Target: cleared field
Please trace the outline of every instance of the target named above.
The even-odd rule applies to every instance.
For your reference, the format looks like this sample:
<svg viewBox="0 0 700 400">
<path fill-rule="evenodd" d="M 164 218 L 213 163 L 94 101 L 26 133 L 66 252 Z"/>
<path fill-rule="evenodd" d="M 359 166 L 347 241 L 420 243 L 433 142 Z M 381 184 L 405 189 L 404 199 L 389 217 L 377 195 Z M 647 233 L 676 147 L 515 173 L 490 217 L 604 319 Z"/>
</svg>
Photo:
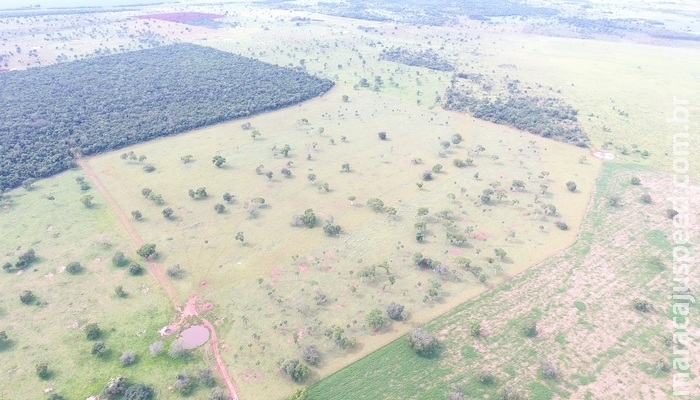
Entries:
<svg viewBox="0 0 700 400">
<path fill-rule="evenodd" d="M 300 348 L 315 344 L 324 359 L 312 377 L 322 377 L 407 331 L 415 323 L 424 322 L 569 244 L 582 217 L 599 164 L 592 156 L 583 165 L 577 160 L 588 151 L 528 135 L 437 109 L 427 112 L 410 102 L 370 92 L 356 92 L 349 103 L 341 101 L 342 87 L 296 107 L 196 131 L 130 148 L 137 156 L 144 155 L 157 170 L 149 174 L 142 171 L 142 163 L 121 159 L 118 152 L 92 158 L 89 163 L 125 212 L 139 210 L 144 218 L 134 223 L 143 240 L 157 244 L 163 269 L 178 263 L 187 271 L 184 279 L 174 282 L 183 300 L 192 292 L 215 304 L 210 320 L 216 320 L 224 356 L 241 388 L 241 397 L 280 397 L 294 388 L 278 372 L 277 359 L 299 357 Z M 367 326 L 364 315 L 375 307 L 383 311 L 391 300 L 404 304 L 411 318 L 374 334 Z M 324 337 L 326 330 L 341 326 L 348 338 L 356 337 L 359 345 L 349 353 Z M 447 266 L 446 275 L 416 267 L 411 259 L 416 251 Z M 291 227 L 290 220 L 310 207 L 319 219 L 317 228 Z M 471 259 L 486 277 L 486 286 L 454 262 L 459 255 Z M 470 157 L 467 151 L 481 144 L 487 151 L 473 155 L 474 166 L 461 168 L 452 165 L 452 159 Z M 449 147 L 447 157 L 439 157 L 440 141 L 460 132 L 465 141 Z M 344 229 L 340 237 L 327 237 L 321 228 L 329 217 Z M 365 202 L 376 197 L 397 213 L 373 212 Z M 478 196 L 493 183 L 494 191 L 507 195 L 499 201 L 494 192 L 491 204 L 483 204 Z M 428 223 L 424 242 L 416 243 L 414 223 L 422 221 Z M 143 187 L 163 196 L 164 204 L 158 205 L 140 195 Z M 444 168 L 429 181 L 421 181 L 421 174 L 440 162 Z M 446 241 L 446 232 L 465 235 L 467 243 L 459 246 Z M 251 200 L 262 196 L 266 202 L 251 218 L 248 212 Z M 188 190 L 206 187 L 207 198 L 189 198 Z M 556 216 L 542 214 L 544 204 L 556 204 Z M 375 268 L 376 276 L 357 276 L 386 261 L 387 269 Z M 523 180 L 525 191 L 509 190 L 512 180 Z M 562 232 L 553 223 L 563 218 L 571 230 Z M 579 188 L 574 194 L 566 189 L 566 181 L 575 180 Z M 427 296 L 433 282 L 440 285 L 438 297 Z M 175 212 L 169 221 L 160 214 L 166 206 Z M 214 155 L 227 159 L 219 169 L 212 162 Z M 504 260 L 496 260 L 495 248 L 508 252 Z M 291 160 L 291 178 L 280 174 Z M 289 144 L 289 157 L 274 153 Z M 230 204 L 221 198 L 228 192 L 237 198 Z M 416 216 L 420 206 L 430 209 L 425 217 Z M 218 202 L 226 207 L 221 215 L 213 209 Z M 387 131 L 387 141 L 379 140 L 378 131 Z M 234 239 L 239 231 L 244 233 L 244 243 Z M 187 154 L 193 157 L 187 164 L 179 159 Z M 262 134 L 255 139 L 249 137 L 254 129 Z M 350 165 L 350 172 L 341 172 L 344 162 Z M 250 131 L 240 128 L 245 121 L 251 124 Z M 317 175 L 313 183 L 308 180 L 308 173 Z M 422 158 L 422 164 L 413 164 L 413 158 Z M 538 194 L 546 182 L 546 194 Z M 550 174 L 538 179 L 542 170 Z M 436 216 L 446 210 L 447 218 Z"/>
<path fill-rule="evenodd" d="M 111 258 L 116 251 L 122 251 L 134 261 L 137 255 L 116 220 L 93 189 L 82 191 L 74 178 L 83 176 L 75 170 L 36 183 L 31 191 L 16 190 L 5 195 L 12 201 L 0 200 L 4 206 L 0 212 L 0 228 L 4 232 L 0 247 L 0 262 L 12 262 L 31 247 L 39 258 L 21 273 L 0 271 L 0 329 L 8 334 L 9 344 L 0 346 L 3 380 L 0 384 L 0 399 L 37 399 L 49 396 L 44 392 L 61 394 L 70 399 L 83 399 L 100 393 L 109 379 L 120 375 L 127 377 L 130 383 L 145 383 L 151 385 L 165 398 L 177 374 L 184 370 L 195 371 L 206 366 L 199 355 L 176 360 L 166 354 L 172 338 L 166 339 L 163 353 L 154 358 L 149 352 L 149 345 L 161 339 L 158 330 L 169 323 L 174 313 L 164 294 L 149 276 L 129 276 L 126 267 L 119 268 L 112 265 Z M 86 339 L 85 325 L 95 322 L 102 330 L 102 336 L 96 341 Z M 136 353 L 136 364 L 120 368 L 119 359 L 123 352 L 131 350 Z M 35 374 L 35 364 L 48 362 L 50 378 L 43 381 Z M 23 290 L 32 290 L 37 300 L 32 304 L 23 304 L 18 297 Z M 80 262 L 84 270 L 75 276 L 66 271 L 66 266 L 73 261 Z M 106 353 L 99 357 L 91 355 L 91 350 L 97 341 L 104 341 Z M 88 209 L 80 203 L 80 197 L 86 194 L 95 196 L 94 205 Z M 122 286 L 127 295 L 121 299 L 115 292 L 115 286 Z M 202 396 L 209 389 L 203 389 L 197 393 Z M 46 199 L 47 194 L 53 195 L 55 200 Z"/>
<path fill-rule="evenodd" d="M 672 176 L 629 165 L 605 164 L 597 186 L 596 194 L 576 241 L 571 247 L 509 281 L 427 324 L 426 328 L 441 338 L 442 352 L 435 360 L 419 357 L 400 339 L 312 386 L 309 391 L 309 399 L 409 399 L 442 398 L 460 388 L 466 396 L 476 398 L 491 397 L 508 385 L 533 399 L 658 398 L 671 396 L 672 376 L 660 366 L 660 361 L 670 366 L 673 348 L 667 343 L 673 332 L 671 302 L 666 297 L 672 287 L 671 248 L 672 221 L 666 217 L 664 197 L 677 195 Z M 687 347 L 690 355 L 699 348 L 700 322 L 691 321 L 689 334 L 692 338 Z M 540 364 L 543 359 L 555 366 L 558 377 L 552 380 L 541 378 Z M 653 311 L 645 313 L 633 309 L 633 301 L 638 298 L 651 302 Z M 530 321 L 537 321 L 537 335 L 533 338 L 524 337 L 522 330 Z M 477 338 L 469 334 L 471 320 L 481 322 L 482 336 Z M 493 375 L 493 383 L 481 384 L 478 377 L 486 370 Z M 700 388 L 699 377 L 691 375 L 691 394 Z M 609 206 L 609 198 L 615 194 L 621 197 L 620 207 Z M 638 199 L 645 192 L 653 198 L 653 204 L 643 204 Z M 640 177 L 642 184 L 636 187 L 629 184 L 631 176 Z M 696 183 L 689 192 L 693 196 L 700 194 L 700 187 Z M 700 278 L 698 270 L 691 270 L 690 282 Z M 698 217 L 692 214 L 690 227 Z M 695 237 L 690 246 L 698 245 Z"/>
</svg>

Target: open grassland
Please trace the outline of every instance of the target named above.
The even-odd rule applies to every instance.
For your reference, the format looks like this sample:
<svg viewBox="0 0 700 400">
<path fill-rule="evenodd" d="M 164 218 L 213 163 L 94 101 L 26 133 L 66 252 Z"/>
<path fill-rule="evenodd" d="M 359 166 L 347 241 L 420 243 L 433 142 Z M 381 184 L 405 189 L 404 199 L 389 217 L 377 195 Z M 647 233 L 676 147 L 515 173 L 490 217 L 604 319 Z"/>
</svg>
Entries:
<svg viewBox="0 0 700 400">
<path fill-rule="evenodd" d="M 664 398 L 671 395 L 672 377 L 660 363 L 670 366 L 673 349 L 668 341 L 673 333 L 671 303 L 666 297 L 673 285 L 671 264 L 672 222 L 666 215 L 665 197 L 677 195 L 672 176 L 629 165 L 606 164 L 598 183 L 595 197 L 574 245 L 476 299 L 466 303 L 425 326 L 441 340 L 441 354 L 433 359 L 418 357 L 402 338 L 312 386 L 309 392 L 309 399 L 412 399 L 441 398 L 460 389 L 468 397 L 491 397 L 508 386 L 533 399 Z M 700 324 L 691 319 L 689 354 L 698 351 Z M 544 359 L 556 368 L 558 378 L 549 380 L 541 377 L 540 364 Z M 634 299 L 648 300 L 653 306 L 652 311 L 644 313 L 633 309 Z M 537 323 L 537 335 L 531 339 L 523 334 L 523 329 L 531 320 Z M 482 337 L 470 336 L 471 321 L 481 322 Z M 494 375 L 493 383 L 481 384 L 478 377 L 484 370 Z M 698 391 L 700 380 L 692 373 L 691 393 Z M 643 204 L 638 199 L 644 193 L 650 194 L 653 204 Z M 610 196 L 621 196 L 620 206 L 609 206 Z M 629 185 L 632 176 L 641 178 L 641 186 Z M 690 189 L 690 196 L 698 196 L 700 187 L 695 184 Z M 690 282 L 700 278 L 697 269 L 691 269 Z M 693 231 L 690 246 L 694 248 L 698 242 Z M 691 226 L 697 222 L 697 214 L 690 213 Z"/>
<path fill-rule="evenodd" d="M 4 232 L 0 247 L 0 261 L 14 262 L 18 256 L 32 247 L 38 259 L 22 272 L 0 273 L 0 330 L 6 332 L 10 343 L 0 346 L 1 370 L 4 378 L 0 384 L 0 399 L 39 399 L 49 395 L 43 392 L 59 393 L 70 399 L 83 399 L 100 393 L 110 378 L 121 375 L 127 377 L 130 383 L 145 383 L 153 386 L 163 398 L 169 398 L 168 388 L 183 369 L 193 371 L 205 367 L 198 352 L 187 358 L 176 360 L 166 354 L 170 340 L 165 339 L 164 352 L 154 358 L 149 352 L 149 345 L 161 339 L 158 330 L 169 323 L 173 315 L 172 307 L 158 285 L 148 276 L 130 276 L 126 269 L 112 266 L 111 257 L 117 251 L 123 251 L 130 259 L 136 260 L 135 250 L 109 210 L 93 189 L 82 191 L 74 178 L 82 176 L 76 170 L 37 182 L 32 190 L 16 190 L 9 193 L 9 205 L 7 199 L 0 201 L 4 206 L 0 212 L 0 228 Z M 97 323 L 102 331 L 101 337 L 95 341 L 87 340 L 84 328 L 88 323 Z M 130 350 L 136 353 L 136 364 L 122 368 L 119 363 L 122 352 Z M 35 364 L 48 362 L 50 378 L 42 381 L 35 373 Z M 37 300 L 31 304 L 20 303 L 19 294 L 25 290 L 32 290 Z M 91 355 L 91 349 L 98 340 L 106 344 L 106 353 L 99 357 Z M 67 265 L 75 260 L 83 266 L 83 271 L 74 276 L 65 270 Z M 88 209 L 80 203 L 80 197 L 86 194 L 95 195 L 94 205 Z M 119 298 L 114 290 L 116 286 L 122 286 L 127 295 Z M 55 200 L 46 199 L 51 194 Z M 198 395 L 204 396 L 204 388 Z"/>
<path fill-rule="evenodd" d="M 184 300 L 188 294 L 198 293 L 215 305 L 210 320 L 215 320 L 224 355 L 243 396 L 253 398 L 282 396 L 293 388 L 278 372 L 277 360 L 299 357 L 300 348 L 314 344 L 324 360 L 312 377 L 322 377 L 407 331 L 413 324 L 424 322 L 571 243 L 587 203 L 599 165 L 596 159 L 578 163 L 588 151 L 472 119 L 465 115 L 435 109 L 427 112 L 411 102 L 371 92 L 357 92 L 347 104 L 341 100 L 342 88 L 298 106 L 125 149 L 148 158 L 142 163 L 111 152 L 88 161 L 125 213 L 137 210 L 144 216 L 133 224 L 144 241 L 157 244 L 162 269 L 179 263 L 186 275 L 173 283 Z M 375 307 L 383 312 L 392 300 L 405 305 L 409 319 L 374 333 L 365 322 L 365 315 Z M 342 328 L 346 337 L 359 340 L 354 350 L 343 350 L 325 336 L 327 329 Z M 291 218 L 311 207 L 319 220 L 315 228 L 290 226 Z M 412 263 L 416 251 L 441 263 L 445 269 L 421 269 Z M 485 285 L 454 261 L 461 255 L 484 273 Z M 446 157 L 440 157 L 440 142 L 456 133 L 462 134 L 464 141 L 447 149 Z M 325 236 L 322 227 L 329 217 L 344 230 L 339 237 Z M 429 181 L 422 181 L 421 174 L 440 162 L 444 168 Z M 381 198 L 385 210 L 376 213 L 365 204 L 369 198 Z M 143 187 L 162 196 L 164 204 L 157 204 L 141 195 Z M 415 222 L 426 222 L 425 241 L 417 243 Z M 446 233 L 466 236 L 466 243 L 457 246 L 446 239 Z M 452 159 L 474 158 L 473 166 L 457 168 Z M 191 198 L 187 191 L 205 187 L 208 196 Z M 494 187 L 489 204 L 481 203 L 482 191 Z M 254 198 L 265 198 L 265 204 L 249 214 Z M 513 180 L 523 180 L 525 190 L 509 190 Z M 579 185 L 576 192 L 568 192 L 565 183 L 571 179 Z M 562 231 L 553 224 L 559 220 L 568 222 L 570 231 Z M 555 204 L 556 214 L 545 215 L 543 205 Z M 227 159 L 219 169 L 212 163 L 214 155 Z M 145 161 L 157 168 L 152 174 L 142 171 Z M 493 251 L 501 247 L 508 255 L 500 261 Z M 170 220 L 160 214 L 165 207 L 174 210 Z M 287 158 L 278 152 L 287 144 L 291 149 Z M 223 201 L 226 192 L 235 195 L 235 202 Z M 436 297 L 427 295 L 434 284 L 439 286 Z M 419 207 L 427 207 L 428 215 L 417 216 Z M 468 155 L 479 144 L 487 150 Z M 387 140 L 379 140 L 378 131 L 387 131 Z M 217 202 L 225 206 L 224 213 L 215 212 Z M 289 168 L 292 177 L 283 177 L 282 168 Z M 246 131 L 240 125 L 248 121 L 252 127 Z M 243 244 L 234 238 L 243 231 Z M 257 130 L 261 135 L 253 139 L 250 133 Z M 314 183 L 308 180 L 309 173 L 316 176 Z M 346 162 L 351 172 L 341 171 Z M 191 154 L 189 163 L 180 159 Z"/>
</svg>

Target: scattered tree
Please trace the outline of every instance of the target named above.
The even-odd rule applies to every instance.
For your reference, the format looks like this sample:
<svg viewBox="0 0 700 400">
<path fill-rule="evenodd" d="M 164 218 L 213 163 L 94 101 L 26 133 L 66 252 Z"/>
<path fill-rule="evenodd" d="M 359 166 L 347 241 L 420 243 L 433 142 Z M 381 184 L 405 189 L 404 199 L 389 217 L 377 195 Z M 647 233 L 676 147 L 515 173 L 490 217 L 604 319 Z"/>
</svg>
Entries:
<svg viewBox="0 0 700 400">
<path fill-rule="evenodd" d="M 90 195 L 83 195 L 80 199 L 81 203 L 86 207 L 90 208 L 93 204 L 92 202 L 94 198 L 94 196 Z"/>
<path fill-rule="evenodd" d="M 71 274 L 74 275 L 79 274 L 83 269 L 82 265 L 78 262 L 70 262 L 66 267 L 66 271 Z"/>
<path fill-rule="evenodd" d="M 223 157 L 219 155 L 217 155 L 213 157 L 212 162 L 216 167 L 220 167 L 222 166 L 226 163 L 226 159 Z"/>
<path fill-rule="evenodd" d="M 153 257 L 157 254 L 156 251 L 156 244 L 151 243 L 148 243 L 144 244 L 136 251 L 137 255 L 138 255 L 144 259 L 152 258 Z"/>
<path fill-rule="evenodd" d="M 173 214 L 173 209 L 168 207 L 162 210 L 162 214 L 166 219 L 170 219 Z"/>
<path fill-rule="evenodd" d="M 576 183 L 572 181 L 568 181 L 566 184 L 567 189 L 571 192 L 575 192 L 577 188 L 577 187 Z"/>
<path fill-rule="evenodd" d="M 122 298 L 127 297 L 127 293 L 121 285 L 119 285 L 114 288 L 114 290 L 115 294 L 119 297 Z"/>
<path fill-rule="evenodd" d="M 101 330 L 98 325 L 97 323 L 89 323 L 84 327 L 86 338 L 89 340 L 94 340 L 98 339 L 101 335 Z"/>
<path fill-rule="evenodd" d="M 407 340 L 410 347 L 418 354 L 424 356 L 432 356 L 438 351 L 439 342 L 435 336 L 419 328 L 417 328 L 408 335 Z"/>
<path fill-rule="evenodd" d="M 558 375 L 557 370 L 551 362 L 547 360 L 541 360 L 539 370 L 541 376 L 545 379 L 553 380 L 557 379 Z"/>
<path fill-rule="evenodd" d="M 189 154 L 181 157 L 181 160 L 183 164 L 187 164 L 192 161 L 193 157 L 191 154 Z"/>
<path fill-rule="evenodd" d="M 220 214 L 224 212 L 225 210 L 225 206 L 223 205 L 224 204 L 218 203 L 214 205 L 214 210 L 218 213 Z"/>
<path fill-rule="evenodd" d="M 403 314 L 404 308 L 404 306 L 400 304 L 395 302 L 391 302 L 387 307 L 387 313 L 389 317 L 393 320 L 398 321 L 403 320 L 404 316 Z"/>
<path fill-rule="evenodd" d="M 371 209 L 376 212 L 382 212 L 384 209 L 384 205 L 383 201 L 378 198 L 371 198 L 367 200 L 367 206 Z"/>
<path fill-rule="evenodd" d="M 25 290 L 21 292 L 19 296 L 20 300 L 23 304 L 31 304 L 36 298 L 33 292 L 29 290 Z"/>
<path fill-rule="evenodd" d="M 149 346 L 149 351 L 152 356 L 155 357 L 163 350 L 164 346 L 164 342 L 162 341 L 156 341 Z"/>
<path fill-rule="evenodd" d="M 135 262 L 132 262 L 129 266 L 128 270 L 131 275 L 136 276 L 140 275 L 143 273 L 144 269 L 141 265 Z"/>
<path fill-rule="evenodd" d="M 678 215 L 679 213 L 677 210 L 673 209 L 667 209 L 666 212 L 667 217 L 670 219 L 672 219 Z"/>
<path fill-rule="evenodd" d="M 303 353 L 302 358 L 303 356 L 304 361 L 310 365 L 315 366 L 319 363 L 320 359 L 319 353 L 314 345 L 309 345 L 305 347 L 304 348 Z"/>
<path fill-rule="evenodd" d="M 95 343 L 94 344 L 91 350 L 91 354 L 94 356 L 100 357 L 105 354 L 106 350 L 106 346 L 104 342 L 100 341 Z"/>
<path fill-rule="evenodd" d="M 101 393 L 108 398 L 117 398 L 123 395 L 126 391 L 128 387 L 128 383 L 126 378 L 122 376 L 119 376 L 115 378 L 110 378 L 107 384 Z"/>
<path fill-rule="evenodd" d="M 652 203 L 652 199 L 650 195 L 647 193 L 645 193 L 641 195 L 640 199 L 642 203 L 648 204 Z"/>
<path fill-rule="evenodd" d="M 533 337 L 537 336 L 538 331 L 537 330 L 537 326 L 535 321 L 529 321 L 523 328 L 523 332 L 526 337 Z"/>
<path fill-rule="evenodd" d="M 377 309 L 372 309 L 366 316 L 366 322 L 369 327 L 375 332 L 379 330 L 384 326 L 386 322 L 381 310 Z"/>
<path fill-rule="evenodd" d="M 382 131 L 383 132 L 378 132 L 378 136 L 380 140 L 385 140 L 387 139 L 387 135 L 386 132 Z"/>
<path fill-rule="evenodd" d="M 37 364 L 36 364 L 35 368 L 37 376 L 41 379 L 44 380 L 50 378 L 51 373 L 50 373 L 47 362 L 41 362 Z"/>
<path fill-rule="evenodd" d="M 128 261 L 125 256 L 123 252 L 119 251 L 118 251 L 113 255 L 112 260 L 113 265 L 117 266 L 118 267 L 125 266 Z"/>
<path fill-rule="evenodd" d="M 131 212 L 132 217 L 136 220 L 138 221 L 139 220 L 142 218 L 142 215 L 140 211 L 139 210 L 135 210 Z"/>
<path fill-rule="evenodd" d="M 152 400 L 154 395 L 153 389 L 149 386 L 142 384 L 137 384 L 132 386 L 131 386 L 125 391 L 124 400 Z"/>
<path fill-rule="evenodd" d="M 474 337 L 480 337 L 482 332 L 481 329 L 481 325 L 479 321 L 472 321 L 470 324 L 470 335 Z"/>
</svg>

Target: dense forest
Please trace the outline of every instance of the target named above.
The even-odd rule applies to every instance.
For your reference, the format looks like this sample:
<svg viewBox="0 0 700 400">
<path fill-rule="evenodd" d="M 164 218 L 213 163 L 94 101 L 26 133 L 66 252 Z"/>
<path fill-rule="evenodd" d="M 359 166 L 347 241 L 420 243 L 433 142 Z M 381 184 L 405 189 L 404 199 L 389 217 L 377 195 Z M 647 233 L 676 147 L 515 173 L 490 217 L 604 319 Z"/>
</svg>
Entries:
<svg viewBox="0 0 700 400">
<path fill-rule="evenodd" d="M 573 144 L 580 147 L 588 147 L 589 139 L 578 124 L 577 117 L 577 110 L 566 104 L 560 99 L 549 97 L 512 93 L 508 95 L 499 95 L 493 100 L 488 97 L 478 97 L 468 90 L 460 90 L 453 85 L 447 89 L 443 107 L 449 110 L 466 111 L 478 118 L 509 126 L 545 137 Z"/>
<path fill-rule="evenodd" d="M 383 50 L 379 55 L 379 59 L 400 63 L 411 66 L 423 67 L 434 70 L 443 71 L 452 71 L 456 68 L 446 60 L 442 59 L 434 50 L 430 49 L 418 52 L 408 50 L 401 47 L 391 47 L 393 48 Z"/>
<path fill-rule="evenodd" d="M 0 189 L 19 186 L 24 179 L 46 177 L 75 166 L 71 149 L 80 154 L 88 155 L 116 149 L 158 137 L 175 134 L 203 126 L 288 106 L 318 96 L 333 87 L 333 81 L 318 78 L 297 70 L 281 67 L 207 47 L 190 44 L 176 44 L 156 48 L 0 74 L 0 107 L 2 114 L 0 121 Z"/>
</svg>

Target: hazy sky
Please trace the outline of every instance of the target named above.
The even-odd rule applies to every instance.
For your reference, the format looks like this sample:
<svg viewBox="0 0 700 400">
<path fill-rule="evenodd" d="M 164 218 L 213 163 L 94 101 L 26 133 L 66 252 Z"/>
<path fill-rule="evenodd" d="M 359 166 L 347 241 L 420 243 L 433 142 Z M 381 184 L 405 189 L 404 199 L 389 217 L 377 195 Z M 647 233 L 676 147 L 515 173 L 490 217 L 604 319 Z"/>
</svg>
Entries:
<svg viewBox="0 0 700 400">
<path fill-rule="evenodd" d="M 96 6 L 110 6 L 119 5 L 142 4 L 168 2 L 174 2 L 171 0 L 0 0 L 0 9 L 16 8 L 39 4 L 44 8 L 57 7 L 73 7 Z"/>
</svg>

